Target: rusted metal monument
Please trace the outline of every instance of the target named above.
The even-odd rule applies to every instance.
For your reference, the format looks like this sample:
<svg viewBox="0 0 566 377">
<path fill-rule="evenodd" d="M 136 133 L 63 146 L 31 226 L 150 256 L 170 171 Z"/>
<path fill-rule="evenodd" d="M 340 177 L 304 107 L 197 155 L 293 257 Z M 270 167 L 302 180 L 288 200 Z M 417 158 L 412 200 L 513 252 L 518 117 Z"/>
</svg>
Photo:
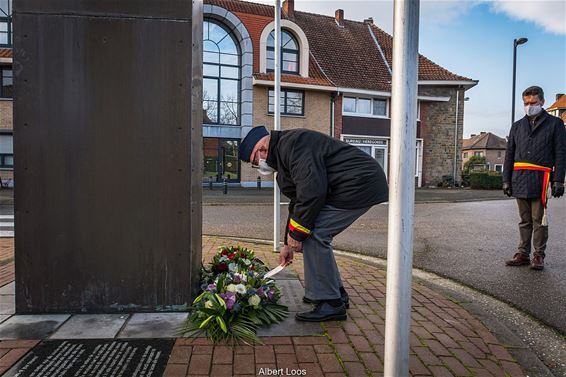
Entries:
<svg viewBox="0 0 566 377">
<path fill-rule="evenodd" d="M 16 313 L 147 311 L 172 308 L 190 302 L 198 287 L 201 262 L 201 201 L 202 125 L 201 80 L 202 0 L 14 0 L 14 68 L 15 76 L 14 129 L 17 187 L 15 191 L 15 229 Z"/>
</svg>

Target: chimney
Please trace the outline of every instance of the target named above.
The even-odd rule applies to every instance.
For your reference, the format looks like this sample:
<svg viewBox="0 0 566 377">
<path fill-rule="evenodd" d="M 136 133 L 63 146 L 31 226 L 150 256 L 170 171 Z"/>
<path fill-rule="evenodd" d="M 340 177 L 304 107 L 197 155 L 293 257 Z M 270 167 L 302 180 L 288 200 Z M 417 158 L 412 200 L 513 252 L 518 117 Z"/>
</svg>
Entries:
<svg viewBox="0 0 566 377">
<path fill-rule="evenodd" d="M 484 135 L 487 133 L 485 132 L 480 132 L 480 135 Z"/>
<path fill-rule="evenodd" d="M 559 93 L 557 94 L 556 95 L 556 100 L 558 100 L 563 96 L 565 95 L 563 93 Z"/>
<path fill-rule="evenodd" d="M 282 5 L 283 11 L 287 16 L 287 18 L 292 19 L 294 19 L 294 0 L 284 0 L 284 1 Z"/>
<path fill-rule="evenodd" d="M 471 138 L 476 137 L 474 136 L 478 136 L 475 134 L 471 134 L 470 137 Z"/>
<path fill-rule="evenodd" d="M 335 12 L 335 20 L 338 25 L 342 27 L 344 27 L 344 13 L 343 9 L 337 9 Z"/>
<path fill-rule="evenodd" d="M 365 18 L 363 22 L 366 24 L 370 24 L 370 25 L 374 23 L 373 20 L 373 18 L 372 17 L 368 17 L 366 20 Z"/>
</svg>

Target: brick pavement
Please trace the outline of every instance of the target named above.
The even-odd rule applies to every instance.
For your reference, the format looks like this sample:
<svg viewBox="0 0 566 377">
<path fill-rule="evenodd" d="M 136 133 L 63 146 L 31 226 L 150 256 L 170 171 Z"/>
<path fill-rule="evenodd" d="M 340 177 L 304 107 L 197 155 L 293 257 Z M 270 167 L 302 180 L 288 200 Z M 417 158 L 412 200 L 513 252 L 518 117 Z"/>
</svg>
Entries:
<svg viewBox="0 0 566 377">
<path fill-rule="evenodd" d="M 345 287 L 349 291 L 351 302 L 348 321 L 328 322 L 322 324 L 325 336 L 296 337 L 268 337 L 262 338 L 265 345 L 255 347 L 241 346 L 234 349 L 221 345 L 213 345 L 204 339 L 177 339 L 164 375 L 168 377 L 229 376 L 247 377 L 256 376 L 261 372 L 279 370 L 283 372 L 302 371 L 309 377 L 323 376 L 330 377 L 348 376 L 352 377 L 383 376 L 384 331 L 385 321 L 385 270 L 343 257 L 337 256 Z M 413 299 L 410 347 L 410 372 L 412 376 L 524 376 L 523 371 L 506 349 L 481 322 L 456 303 L 420 284 L 414 282 L 412 294 Z M 240 245 L 255 249 L 258 257 L 273 267 L 278 264 L 278 256 L 272 252 L 269 246 L 232 241 L 225 238 L 203 237 L 203 259 L 208 262 L 219 245 Z M 0 374 L 7 369 L 35 345 L 38 341 L 1 341 L 0 346 Z M 0 261 L 8 261 L 0 266 L 1 285 L 13 280 L 13 239 L 0 239 Z M 303 270 L 302 255 L 296 253 L 294 263 L 289 267 L 297 273 L 303 283 Z"/>
<path fill-rule="evenodd" d="M 308 377 L 340 377 L 383 376 L 386 276 L 384 270 L 343 257 L 337 256 L 345 287 L 350 295 L 351 304 L 348 321 L 323 323 L 325 335 L 316 337 L 270 337 L 262 338 L 266 345 L 255 347 L 239 347 L 234 350 L 225 346 L 215 346 L 203 339 L 178 339 L 165 373 L 166 377 L 229 376 L 257 376 L 265 368 L 284 371 L 305 370 Z M 414 283 L 413 288 L 412 323 L 410 345 L 410 372 L 412 376 L 524 376 L 523 371 L 506 349 L 483 324 L 456 303 L 420 284 Z M 255 249 L 258 257 L 274 267 L 279 261 L 269 246 L 232 241 L 226 238 L 204 237 L 203 242 L 203 259 L 208 262 L 219 245 L 239 245 Z M 296 254 L 294 262 L 290 267 L 297 273 L 304 284 L 302 254 Z"/>
<path fill-rule="evenodd" d="M 14 238 L 0 238 L 0 287 L 13 281 L 15 277 L 14 272 Z"/>
</svg>

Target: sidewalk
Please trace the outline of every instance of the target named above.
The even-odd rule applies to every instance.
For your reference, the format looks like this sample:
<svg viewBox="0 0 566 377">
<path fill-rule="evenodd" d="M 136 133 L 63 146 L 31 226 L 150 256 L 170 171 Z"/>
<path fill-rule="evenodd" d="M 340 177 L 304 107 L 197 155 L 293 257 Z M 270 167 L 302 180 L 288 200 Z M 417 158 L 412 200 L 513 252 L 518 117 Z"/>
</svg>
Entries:
<svg viewBox="0 0 566 377">
<path fill-rule="evenodd" d="M 241 346 L 234 350 L 225 346 L 214 346 L 204 339 L 180 338 L 176 340 L 163 376 L 209 376 L 214 377 L 267 375 L 278 371 L 299 373 L 311 377 L 320 376 L 329 377 L 348 376 L 352 377 L 373 376 L 383 376 L 385 297 L 385 271 L 370 265 L 341 256 L 337 256 L 345 287 L 349 292 L 351 300 L 348 320 L 343 322 L 326 322 L 320 326 L 320 336 L 289 336 L 261 337 L 266 345 L 254 347 Z M 525 376 L 524 372 L 502 343 L 478 320 L 462 307 L 418 282 L 413 287 L 410 370 L 412 376 Z M 257 256 L 271 266 L 277 265 L 278 256 L 272 252 L 270 246 L 232 241 L 226 238 L 204 237 L 203 242 L 203 259 L 208 262 L 219 245 L 239 244 L 256 250 Z M 4 340 L 0 342 L 0 373 L 6 371 L 42 339 L 25 340 Z M 0 284 L 4 284 L 14 277 L 8 270 L 14 266 L 8 254 L 13 250 L 13 239 L 1 239 L 0 245 L 4 259 L 8 255 L 7 261 L 2 267 L 7 270 L 1 274 Z M 302 254 L 296 254 L 295 261 L 290 267 L 303 282 Z M 293 326 L 293 320 L 288 326 Z"/>
<path fill-rule="evenodd" d="M 273 205 L 273 188 L 269 188 L 265 187 L 260 190 L 253 188 L 229 187 L 225 195 L 221 186 L 215 186 L 211 191 L 207 185 L 203 190 L 203 205 L 255 205 L 259 204 L 268 205 Z M 510 200 L 499 190 L 476 190 L 456 188 L 452 189 L 428 189 L 423 188 L 415 190 L 415 203 L 449 203 L 494 200 Z M 281 199 L 282 203 L 290 201 L 282 194 Z"/>
</svg>

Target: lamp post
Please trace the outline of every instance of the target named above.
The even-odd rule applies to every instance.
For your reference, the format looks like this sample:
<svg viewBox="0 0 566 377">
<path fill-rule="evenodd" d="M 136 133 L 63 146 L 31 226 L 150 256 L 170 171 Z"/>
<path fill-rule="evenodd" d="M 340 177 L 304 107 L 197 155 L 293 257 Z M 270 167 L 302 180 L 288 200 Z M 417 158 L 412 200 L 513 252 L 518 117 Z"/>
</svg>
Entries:
<svg viewBox="0 0 566 377">
<path fill-rule="evenodd" d="M 529 40 L 526 38 L 521 38 L 517 39 L 514 39 L 513 46 L 513 69 L 512 90 L 512 124 L 514 123 L 515 117 L 515 100 L 516 78 L 516 56 L 517 46 L 523 44 L 524 44 Z"/>
</svg>

